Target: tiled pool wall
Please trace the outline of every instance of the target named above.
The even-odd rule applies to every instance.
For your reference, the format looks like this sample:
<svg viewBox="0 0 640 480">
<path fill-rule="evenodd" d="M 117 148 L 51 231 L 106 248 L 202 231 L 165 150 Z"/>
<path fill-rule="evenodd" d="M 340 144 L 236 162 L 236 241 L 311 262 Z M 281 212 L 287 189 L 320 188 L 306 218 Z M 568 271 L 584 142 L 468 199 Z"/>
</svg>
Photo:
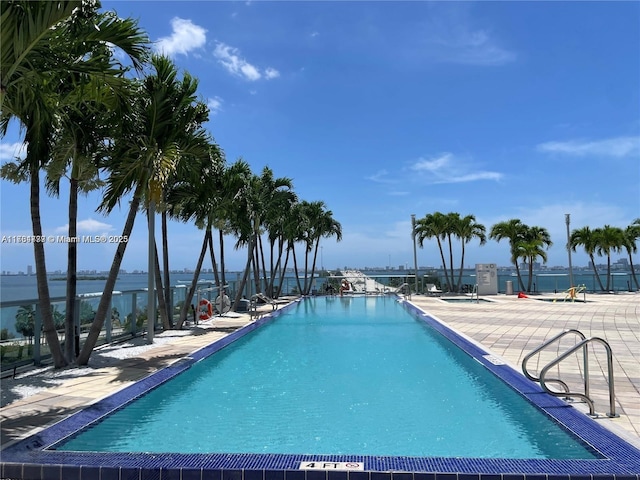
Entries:
<svg viewBox="0 0 640 480">
<path fill-rule="evenodd" d="M 64 480 L 338 480 L 640 480 L 640 451 L 622 440 L 584 414 L 557 398 L 544 393 L 541 388 L 508 365 L 497 365 L 488 359 L 489 352 L 452 330 L 411 303 L 399 300 L 408 311 L 443 335 L 478 361 L 548 415 L 597 454 L 599 458 L 590 460 L 496 459 L 338 455 L 238 454 L 174 454 L 79 452 L 55 451 L 55 446 L 80 430 L 179 374 L 196 362 L 211 355 L 250 332 L 274 320 L 301 300 L 269 314 L 161 370 L 34 435 L 5 448 L 1 453 L 1 473 L 3 479 Z M 334 462 L 359 462 L 365 471 L 330 469 Z M 300 470 L 300 463 L 309 461 L 322 462 L 328 465 L 326 470 Z"/>
</svg>

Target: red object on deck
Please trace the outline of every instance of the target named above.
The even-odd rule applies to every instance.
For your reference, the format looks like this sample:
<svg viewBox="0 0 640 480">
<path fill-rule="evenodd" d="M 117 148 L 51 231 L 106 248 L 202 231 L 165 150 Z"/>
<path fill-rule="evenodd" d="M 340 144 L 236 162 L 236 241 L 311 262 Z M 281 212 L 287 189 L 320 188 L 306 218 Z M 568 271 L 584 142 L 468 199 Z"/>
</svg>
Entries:
<svg viewBox="0 0 640 480">
<path fill-rule="evenodd" d="M 527 298 L 529 297 L 522 292 L 519 292 L 518 294 L 518 298 Z"/>
</svg>

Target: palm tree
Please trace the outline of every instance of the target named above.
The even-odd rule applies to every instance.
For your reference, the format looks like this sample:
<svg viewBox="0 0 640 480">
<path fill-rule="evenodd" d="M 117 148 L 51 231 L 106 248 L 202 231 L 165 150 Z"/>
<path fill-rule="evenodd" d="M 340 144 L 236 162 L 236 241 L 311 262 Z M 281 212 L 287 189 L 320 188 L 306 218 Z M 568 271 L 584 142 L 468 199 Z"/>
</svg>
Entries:
<svg viewBox="0 0 640 480">
<path fill-rule="evenodd" d="M 640 285 L 635 272 L 635 268 L 633 262 L 632 254 L 637 253 L 637 242 L 640 237 L 640 218 L 634 220 L 634 221 L 631 225 L 627 226 L 624 232 L 624 247 L 626 250 L 629 258 L 629 262 L 632 276 L 636 287 L 636 289 L 640 289 Z"/>
<path fill-rule="evenodd" d="M 309 230 L 309 220 L 306 214 L 303 202 L 296 202 L 291 207 L 284 221 L 283 232 L 283 236 L 286 246 L 285 260 L 280 274 L 278 291 L 276 292 L 276 296 L 280 295 L 283 286 L 284 276 L 288 264 L 289 256 L 293 257 L 295 279 L 298 292 L 302 294 L 303 288 L 300 282 L 300 278 L 295 247 L 296 243 L 300 242 L 304 242 L 306 247 L 308 228 Z"/>
<path fill-rule="evenodd" d="M 224 174 L 224 159 L 217 145 L 211 143 L 208 155 L 201 157 L 192 157 L 189 162 L 181 162 L 179 169 L 181 173 L 167 191 L 166 204 L 169 215 L 185 222 L 194 221 L 197 227 L 204 230 L 204 236 L 202 246 L 190 288 L 187 293 L 179 317 L 176 328 L 181 329 L 187 316 L 189 307 L 195 293 L 199 276 L 208 246 L 210 249 L 214 271 L 218 279 L 212 244 L 212 228 L 218 212 L 217 208 L 223 195 L 221 178 Z M 217 285 L 221 285 L 218 280 Z"/>
<path fill-rule="evenodd" d="M 335 236 L 338 243 L 342 238 L 342 225 L 333 218 L 333 214 L 330 210 L 326 210 L 326 207 L 323 201 L 308 202 L 307 213 L 311 229 L 309 237 L 310 241 L 310 246 L 314 249 L 310 278 L 307 284 L 307 272 L 305 267 L 305 283 L 304 294 L 308 295 L 313 284 L 319 246 L 321 237 L 327 238 Z"/>
<path fill-rule="evenodd" d="M 91 54 L 104 63 L 104 74 L 90 76 L 73 72 L 68 72 L 68 78 L 61 82 L 64 95 L 73 100 L 64 102 L 62 121 L 54 139 L 52 160 L 47 167 L 47 189 L 57 197 L 59 193 L 60 181 L 65 175 L 69 181 L 69 223 L 68 232 L 69 238 L 77 238 L 77 214 L 79 193 L 87 193 L 102 186 L 98 173 L 100 161 L 106 155 L 105 142 L 110 138 L 115 118 L 124 115 L 128 108 L 126 81 L 123 77 L 126 69 L 113 67 L 113 50 L 105 43 L 95 43 L 92 47 Z M 109 12 L 96 15 L 86 28 L 95 29 L 96 24 L 110 44 L 117 46 L 127 53 L 135 67 L 139 67 L 146 57 L 145 47 L 147 40 L 131 19 L 119 20 Z M 75 361 L 75 340 L 74 323 L 77 274 L 77 254 L 78 242 L 67 243 L 67 279 L 65 333 L 65 356 L 68 363 Z M 82 55 L 87 48 L 81 44 L 76 55 Z M 85 24 L 89 19 L 83 18 Z"/>
<path fill-rule="evenodd" d="M 40 2 L 30 1 L 3 1 L 0 15 L 1 53 L 0 76 L 1 80 L 0 91 L 0 110 L 4 112 L 15 109 L 18 116 L 23 108 L 20 104 L 34 93 L 29 91 L 32 86 L 42 83 L 43 77 L 51 73 L 34 67 L 51 63 L 56 61 L 58 40 L 66 33 L 59 27 L 61 22 L 68 19 L 76 9 L 87 2 L 75 1 Z"/>
<path fill-rule="evenodd" d="M 422 248 L 425 239 L 436 238 L 444 271 L 448 291 L 453 291 L 453 286 L 450 280 L 444 255 L 442 241 L 446 238 L 448 226 L 448 221 L 447 216 L 439 212 L 425 215 L 425 217 L 417 220 L 415 229 L 418 245 Z"/>
<path fill-rule="evenodd" d="M 274 289 L 276 278 L 283 275 L 283 260 L 286 262 L 288 255 L 286 236 L 287 223 L 293 207 L 298 201 L 298 196 L 290 190 L 275 198 L 270 207 L 265 220 L 265 227 L 269 244 L 269 275 L 266 290 L 267 295 L 274 298 L 278 296 Z"/>
<path fill-rule="evenodd" d="M 70 77 L 95 79 L 100 74 L 103 82 L 115 77 L 114 71 L 104 68 L 109 62 L 104 55 L 112 56 L 104 46 L 105 42 L 124 41 L 123 37 L 113 36 L 115 30 L 121 33 L 119 19 L 113 15 L 108 18 L 97 13 L 97 4 L 93 2 L 36 2 L 12 1 L 3 3 L 2 18 L 1 112 L 0 129 L 4 137 L 9 121 L 13 118 L 18 120 L 25 131 L 25 141 L 28 145 L 26 159 L 18 165 L 6 166 L 1 175 L 14 181 L 29 180 L 31 185 L 30 192 L 31 216 L 34 236 L 43 238 L 39 207 L 40 188 L 39 183 L 39 172 L 50 161 L 55 130 L 64 120 L 64 105 L 83 103 L 84 95 L 73 94 L 78 89 L 69 89 L 64 84 Z M 35 242 L 34 247 L 38 292 L 45 334 L 56 369 L 64 366 L 67 362 L 61 349 L 50 308 L 50 298 L 46 275 L 46 265 L 43 242 Z"/>
<path fill-rule="evenodd" d="M 499 242 L 504 239 L 509 240 L 510 248 L 510 259 L 515 267 L 520 290 L 525 290 L 524 284 L 520 272 L 518 262 L 519 257 L 518 246 L 519 242 L 523 239 L 526 231 L 528 227 L 518 219 L 511 219 L 511 220 L 500 222 L 492 226 L 489 237 Z"/>
<path fill-rule="evenodd" d="M 578 246 L 583 246 L 590 259 L 591 264 L 594 271 L 595 277 L 599 286 L 601 291 L 605 290 L 598 272 L 594 256 L 598 244 L 596 232 L 591 230 L 588 226 L 586 226 L 579 229 L 575 229 L 571 232 L 570 239 L 570 245 L 573 251 L 575 252 Z"/>
<path fill-rule="evenodd" d="M 625 243 L 624 231 L 618 227 L 613 227 L 609 225 L 605 225 L 605 226 L 594 231 L 596 239 L 596 252 L 600 255 L 607 255 L 607 268 L 606 291 L 610 291 L 611 273 L 611 252 L 620 252 Z"/>
<path fill-rule="evenodd" d="M 114 153 L 105 166 L 110 172 L 104 199 L 99 208 L 103 212 L 110 213 L 126 194 L 133 192 L 122 236 L 130 236 L 140 204 L 148 205 L 151 215 L 166 183 L 177 167 L 177 163 L 184 157 L 199 156 L 209 148 L 209 138 L 201 126 L 208 118 L 208 108 L 196 99 L 197 81 L 186 72 L 179 81 L 176 66 L 167 57 L 153 56 L 150 63 L 155 73 L 147 76 L 138 85 L 138 90 L 133 102 L 134 115 L 127 119 L 115 141 Z M 87 338 L 78 358 L 78 365 L 85 365 L 88 361 L 107 315 L 117 277 L 127 244 L 123 242 L 118 244 L 95 318 L 91 325 Z M 153 319 L 148 319 L 151 323 L 149 328 L 153 328 Z"/>
<path fill-rule="evenodd" d="M 528 279 L 527 292 L 532 292 L 533 272 L 533 266 L 539 256 L 546 263 L 547 257 L 545 249 L 548 249 L 552 244 L 548 231 L 542 227 L 534 226 L 527 228 L 523 238 L 516 244 L 517 253 L 520 258 L 523 258 L 528 265 L 529 275 Z"/>
<path fill-rule="evenodd" d="M 486 242 L 486 228 L 482 225 L 477 223 L 474 215 L 468 215 L 459 219 L 459 221 L 453 226 L 455 234 L 461 241 L 461 260 L 456 291 L 460 291 L 463 270 L 464 266 L 465 250 L 465 244 L 477 237 L 480 241 L 480 245 L 484 245 Z"/>
</svg>

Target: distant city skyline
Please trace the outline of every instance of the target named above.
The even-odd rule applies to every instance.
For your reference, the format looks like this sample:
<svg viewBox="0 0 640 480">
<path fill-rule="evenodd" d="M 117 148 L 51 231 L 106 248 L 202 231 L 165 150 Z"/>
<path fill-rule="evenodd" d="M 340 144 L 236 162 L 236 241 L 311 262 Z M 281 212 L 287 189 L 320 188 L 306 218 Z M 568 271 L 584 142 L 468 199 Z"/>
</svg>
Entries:
<svg viewBox="0 0 640 480">
<path fill-rule="evenodd" d="M 406 265 L 388 266 L 345 266 L 327 270 L 345 270 L 354 269 L 368 271 L 404 271 L 413 270 L 413 266 L 404 264 Z M 630 272 L 630 266 L 627 258 L 612 258 L 611 268 L 615 271 L 623 270 Z M 534 267 L 534 271 L 555 270 L 569 270 L 568 266 L 559 265 L 551 266 L 535 262 Z M 2 270 L 0 275 L 35 275 L 32 265 L 27 265 L 26 271 L 21 270 L 17 271 Z M 104 275 L 108 274 L 108 270 L 102 270 L 90 269 L 88 270 L 78 270 L 77 275 Z M 172 269 L 169 273 L 176 274 L 191 274 L 195 271 L 186 267 L 182 269 Z M 146 274 L 147 270 L 131 270 L 121 269 L 119 274 Z M 418 265 L 418 271 L 437 270 L 442 270 L 442 267 Z M 575 270 L 592 270 L 591 261 L 587 266 L 575 265 L 571 266 Z M 498 270 L 515 270 L 515 265 L 497 265 Z M 61 275 L 66 274 L 66 271 L 60 270 L 46 272 L 50 275 Z M 212 274 L 213 270 L 210 268 L 203 268 L 201 274 Z M 600 270 L 606 269 L 607 265 L 605 264 L 596 263 L 596 267 Z M 467 265 L 464 270 L 472 270 L 477 267 L 474 265 Z M 529 266 L 521 262 L 518 266 L 522 269 Z M 634 264 L 634 268 L 638 273 L 640 270 L 640 265 Z M 241 270 L 225 270 L 228 272 L 237 272 Z M 293 267 L 288 267 L 286 271 L 293 271 Z M 323 271 L 318 267 L 316 272 Z"/>
</svg>

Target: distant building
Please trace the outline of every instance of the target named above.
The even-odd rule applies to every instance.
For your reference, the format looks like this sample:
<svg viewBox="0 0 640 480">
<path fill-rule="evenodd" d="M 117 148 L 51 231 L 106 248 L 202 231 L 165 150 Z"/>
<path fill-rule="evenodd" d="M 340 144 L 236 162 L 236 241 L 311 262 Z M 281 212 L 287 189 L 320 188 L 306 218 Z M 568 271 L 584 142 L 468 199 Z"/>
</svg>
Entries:
<svg viewBox="0 0 640 480">
<path fill-rule="evenodd" d="M 28 265 L 27 268 L 27 275 L 29 275 L 29 276 L 33 275 L 33 267 L 32 265 Z"/>
</svg>

